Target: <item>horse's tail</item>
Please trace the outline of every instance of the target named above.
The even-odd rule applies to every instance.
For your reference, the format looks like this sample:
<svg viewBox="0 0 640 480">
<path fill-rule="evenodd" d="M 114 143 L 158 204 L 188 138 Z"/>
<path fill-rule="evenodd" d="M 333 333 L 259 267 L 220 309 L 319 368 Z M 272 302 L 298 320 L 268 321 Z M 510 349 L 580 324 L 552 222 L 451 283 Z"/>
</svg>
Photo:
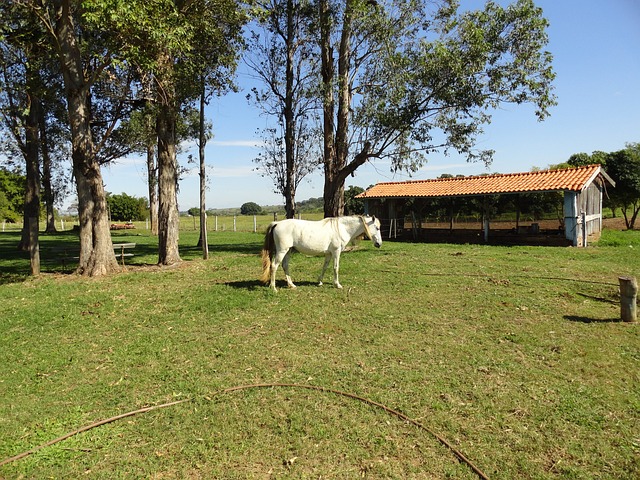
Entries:
<svg viewBox="0 0 640 480">
<path fill-rule="evenodd" d="M 268 226 L 265 237 L 264 243 L 261 254 L 262 260 L 262 274 L 260 278 L 260 281 L 265 284 L 270 283 L 271 273 L 271 260 L 275 253 L 274 235 L 273 231 L 276 223 L 273 223 Z"/>
</svg>

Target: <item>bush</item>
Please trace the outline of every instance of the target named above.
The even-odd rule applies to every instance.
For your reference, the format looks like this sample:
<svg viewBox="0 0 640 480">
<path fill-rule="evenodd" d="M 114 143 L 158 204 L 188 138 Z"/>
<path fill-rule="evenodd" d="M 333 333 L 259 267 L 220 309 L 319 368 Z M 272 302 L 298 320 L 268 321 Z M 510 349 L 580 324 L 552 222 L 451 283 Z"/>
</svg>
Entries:
<svg viewBox="0 0 640 480">
<path fill-rule="evenodd" d="M 148 205 L 147 198 L 139 198 L 122 193 L 121 195 L 107 195 L 107 201 L 110 211 L 111 221 L 139 221 L 147 219 Z"/>
<path fill-rule="evenodd" d="M 257 204 L 253 202 L 246 202 L 248 203 L 244 203 L 241 207 L 241 214 L 244 215 L 261 215 L 263 212 L 262 207 L 261 207 Z"/>
</svg>

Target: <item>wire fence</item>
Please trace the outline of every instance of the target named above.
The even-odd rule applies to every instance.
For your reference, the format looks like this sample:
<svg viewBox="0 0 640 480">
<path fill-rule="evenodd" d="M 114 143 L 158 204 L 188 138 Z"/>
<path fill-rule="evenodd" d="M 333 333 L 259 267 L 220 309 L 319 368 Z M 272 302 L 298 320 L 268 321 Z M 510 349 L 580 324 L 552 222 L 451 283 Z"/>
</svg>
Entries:
<svg viewBox="0 0 640 480">
<path fill-rule="evenodd" d="M 252 232 L 264 232 L 269 224 L 275 220 L 281 220 L 285 218 L 283 214 L 270 214 L 266 215 L 208 215 L 206 221 L 207 232 L 225 231 Z M 150 230 L 151 226 L 149 219 L 141 221 L 123 222 L 111 222 L 112 230 L 124 230 L 128 229 L 145 230 Z M 200 219 L 196 216 L 179 216 L 179 230 L 184 231 L 200 231 Z M 60 218 L 55 220 L 55 227 L 58 232 L 70 231 L 79 228 L 78 219 Z M 22 230 L 22 222 L 13 223 L 2 221 L 0 232 L 17 232 Z M 302 213 L 295 217 L 308 220 L 319 220 L 323 218 L 323 213 Z M 39 229 L 43 231 L 46 226 L 45 222 L 41 220 Z"/>
</svg>

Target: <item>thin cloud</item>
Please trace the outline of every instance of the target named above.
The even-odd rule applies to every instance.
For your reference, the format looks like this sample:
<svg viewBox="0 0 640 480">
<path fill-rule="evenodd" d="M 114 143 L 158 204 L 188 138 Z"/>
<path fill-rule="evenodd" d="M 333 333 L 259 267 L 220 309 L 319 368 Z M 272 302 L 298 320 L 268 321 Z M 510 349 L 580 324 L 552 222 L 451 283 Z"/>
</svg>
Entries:
<svg viewBox="0 0 640 480">
<path fill-rule="evenodd" d="M 217 167 L 214 165 L 209 171 L 209 176 L 216 178 L 220 178 L 225 177 L 227 178 L 232 177 L 236 178 L 239 177 L 245 177 L 253 175 L 257 175 L 252 166 L 228 168 L 230 167 Z"/>
</svg>

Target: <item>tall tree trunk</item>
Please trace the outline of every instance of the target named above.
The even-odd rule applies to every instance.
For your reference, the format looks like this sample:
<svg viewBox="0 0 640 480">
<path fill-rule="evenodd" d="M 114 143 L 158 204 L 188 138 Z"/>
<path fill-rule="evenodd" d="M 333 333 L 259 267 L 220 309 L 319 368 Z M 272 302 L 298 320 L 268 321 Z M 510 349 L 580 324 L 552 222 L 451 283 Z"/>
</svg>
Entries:
<svg viewBox="0 0 640 480">
<path fill-rule="evenodd" d="M 332 20 L 329 0 L 319 0 L 321 66 L 321 72 L 323 103 L 323 151 L 324 173 L 324 217 L 336 216 L 336 208 L 334 196 L 334 185 L 333 180 L 335 175 L 333 169 L 335 161 L 334 126 L 334 117 L 335 103 L 333 85 L 335 68 L 334 64 L 333 49 L 331 43 L 331 28 Z"/>
<path fill-rule="evenodd" d="M 56 233 L 54 205 L 55 199 L 52 182 L 52 166 L 48 143 L 46 123 L 46 119 L 43 111 L 41 108 L 39 116 L 40 150 L 42 157 L 42 185 L 43 195 L 46 211 L 46 222 L 45 233 Z"/>
<path fill-rule="evenodd" d="M 20 243 L 21 249 L 30 252 L 30 259 L 31 275 L 38 275 L 40 271 L 39 236 L 40 192 L 39 169 L 39 153 L 38 118 L 40 107 L 40 100 L 33 92 L 34 81 L 33 72 L 27 70 L 27 87 L 29 91 L 29 112 L 26 119 L 25 140 L 26 182 L 24 210 L 24 222 L 22 239 Z"/>
<path fill-rule="evenodd" d="M 177 203 L 177 165 L 175 141 L 176 113 L 173 103 L 173 95 L 169 104 L 160 104 L 157 122 L 158 146 L 158 171 L 159 199 L 158 222 L 159 246 L 159 258 L 158 263 L 162 265 L 171 265 L 181 261 L 178 248 L 179 232 L 179 215 Z"/>
<path fill-rule="evenodd" d="M 55 32 L 65 88 L 72 142 L 72 158 L 79 203 L 80 237 L 80 256 L 77 272 L 84 275 L 95 276 L 102 275 L 119 270 L 112 243 L 108 221 L 106 196 L 99 164 L 96 159 L 90 125 L 91 117 L 89 102 L 91 84 L 86 81 L 84 67 L 73 21 L 70 0 L 62 0 L 60 4 Z"/>
<path fill-rule="evenodd" d="M 286 46 L 285 99 L 284 117 L 285 121 L 285 157 L 286 167 L 285 190 L 285 208 L 286 218 L 294 218 L 295 214 L 295 194 L 296 190 L 295 175 L 295 154 L 296 136 L 293 99 L 294 91 L 294 57 L 296 46 L 294 23 L 294 10 L 295 6 L 293 0 L 287 0 L 287 30 L 285 42 Z"/>
<path fill-rule="evenodd" d="M 199 174 L 200 178 L 200 232 L 199 245 L 202 249 L 204 260 L 209 258 L 206 215 L 206 176 L 205 153 L 206 142 L 205 119 L 204 111 L 205 107 L 205 86 L 203 77 L 202 82 L 202 88 L 200 97 L 199 126 L 199 160 L 200 170 Z"/>
<path fill-rule="evenodd" d="M 321 15 L 322 80 L 325 98 L 324 114 L 325 156 L 324 213 L 325 217 L 331 217 L 342 216 L 344 212 L 344 184 L 347 174 L 346 170 L 349 151 L 349 127 L 352 92 L 349 70 L 351 63 L 351 42 L 353 15 L 353 0 L 346 0 L 344 11 L 340 42 L 338 53 L 338 65 L 337 78 L 335 78 L 335 69 L 333 62 L 329 28 L 329 12 L 325 9 L 326 19 Z M 337 82 L 338 94 L 338 104 L 336 113 L 333 95 L 334 82 Z M 337 115 L 337 119 L 335 131 L 333 121 L 334 111 Z M 327 115 L 331 115 L 331 124 L 327 119 Z M 327 136 L 329 129 L 331 129 L 329 139 Z M 328 143 L 334 144 L 328 149 Z M 331 66 L 329 70 L 329 61 Z"/>
<path fill-rule="evenodd" d="M 147 162 L 148 184 L 149 203 L 150 211 L 149 213 L 150 217 L 150 221 L 151 235 L 158 236 L 158 174 L 156 162 L 156 146 L 150 142 L 147 145 Z"/>
</svg>

